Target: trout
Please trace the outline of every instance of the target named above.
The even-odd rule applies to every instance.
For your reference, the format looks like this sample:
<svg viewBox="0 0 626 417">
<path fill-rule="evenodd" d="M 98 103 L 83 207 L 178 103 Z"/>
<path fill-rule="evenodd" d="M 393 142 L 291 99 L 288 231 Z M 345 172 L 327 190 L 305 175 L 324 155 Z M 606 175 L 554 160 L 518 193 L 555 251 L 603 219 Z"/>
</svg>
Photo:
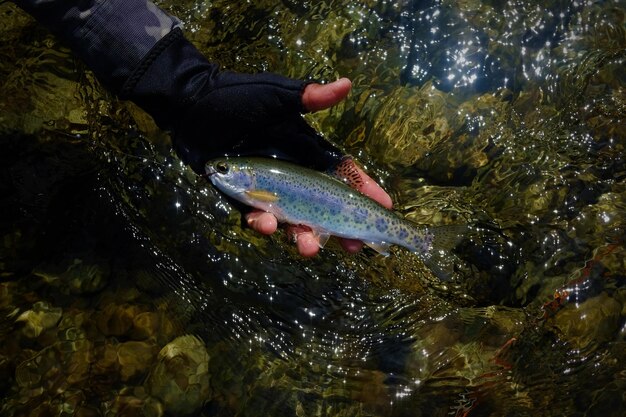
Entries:
<svg viewBox="0 0 626 417">
<path fill-rule="evenodd" d="M 458 228 L 443 226 L 432 228 L 419 225 L 403 218 L 364 195 L 334 176 L 274 159 L 233 157 L 209 161 L 205 166 L 207 176 L 215 187 L 228 196 L 247 205 L 273 214 L 281 222 L 308 226 L 320 239 L 320 246 L 324 245 L 331 235 L 360 240 L 380 253 L 388 255 L 391 244 L 404 247 L 420 256 L 436 275 L 442 275 L 439 265 L 434 265 L 433 260 L 445 254 L 441 250 L 459 240 Z"/>
</svg>

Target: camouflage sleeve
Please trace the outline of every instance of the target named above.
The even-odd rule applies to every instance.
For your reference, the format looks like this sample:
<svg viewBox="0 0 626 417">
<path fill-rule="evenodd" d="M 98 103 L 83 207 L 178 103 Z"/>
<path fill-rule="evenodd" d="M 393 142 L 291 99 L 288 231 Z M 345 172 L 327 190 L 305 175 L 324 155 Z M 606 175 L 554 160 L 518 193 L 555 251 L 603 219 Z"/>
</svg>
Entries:
<svg viewBox="0 0 626 417">
<path fill-rule="evenodd" d="M 182 26 L 179 20 L 163 11 L 150 1 L 146 0 L 82 0 L 78 1 L 56 0 L 14 0 L 17 5 L 32 15 L 53 32 L 62 38 L 108 88 L 118 93 L 130 75 L 155 44 L 175 28 Z"/>
</svg>

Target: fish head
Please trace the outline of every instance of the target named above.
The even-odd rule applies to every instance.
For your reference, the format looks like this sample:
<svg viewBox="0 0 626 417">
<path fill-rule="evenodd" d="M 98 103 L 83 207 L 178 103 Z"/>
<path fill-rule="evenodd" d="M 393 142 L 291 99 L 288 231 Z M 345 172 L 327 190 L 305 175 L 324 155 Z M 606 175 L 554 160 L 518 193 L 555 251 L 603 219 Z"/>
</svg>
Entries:
<svg viewBox="0 0 626 417">
<path fill-rule="evenodd" d="M 205 171 L 208 178 L 216 188 L 228 195 L 239 200 L 241 195 L 254 189 L 254 173 L 252 169 L 244 164 L 239 164 L 225 158 L 208 161 L 205 166 Z"/>
</svg>

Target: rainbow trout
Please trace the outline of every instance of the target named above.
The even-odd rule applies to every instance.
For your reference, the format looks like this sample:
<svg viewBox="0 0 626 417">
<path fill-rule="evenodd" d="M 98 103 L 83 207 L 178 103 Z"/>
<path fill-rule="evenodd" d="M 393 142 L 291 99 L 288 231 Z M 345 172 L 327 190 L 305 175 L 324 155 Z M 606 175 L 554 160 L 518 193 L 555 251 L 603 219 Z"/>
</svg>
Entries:
<svg viewBox="0 0 626 417">
<path fill-rule="evenodd" d="M 273 159 L 235 157 L 209 161 L 206 165 L 207 176 L 216 188 L 232 198 L 252 207 L 272 213 L 281 222 L 308 226 L 320 237 L 321 247 L 330 235 L 360 240 L 380 253 L 387 255 L 391 244 L 402 246 L 419 255 L 436 275 L 440 275 L 437 265 L 432 265 L 432 261 L 443 247 L 458 241 L 458 229 L 445 227 L 429 228 L 420 226 L 399 216 L 331 175 Z"/>
</svg>

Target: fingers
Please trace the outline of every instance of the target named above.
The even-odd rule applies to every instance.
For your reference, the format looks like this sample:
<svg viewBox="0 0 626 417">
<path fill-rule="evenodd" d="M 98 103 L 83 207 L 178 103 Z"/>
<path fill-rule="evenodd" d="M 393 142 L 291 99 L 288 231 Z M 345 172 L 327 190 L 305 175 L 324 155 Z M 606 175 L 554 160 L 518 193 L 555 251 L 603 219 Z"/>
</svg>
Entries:
<svg viewBox="0 0 626 417">
<path fill-rule="evenodd" d="M 340 239 L 339 242 L 342 247 L 346 252 L 351 253 L 356 253 L 360 251 L 362 249 L 364 245 L 361 241 L 353 239 Z"/>
<path fill-rule="evenodd" d="M 269 213 L 260 211 L 252 211 L 246 215 L 246 219 L 249 226 L 258 232 L 264 234 L 269 235 L 275 232 L 277 229 L 278 224 L 275 216 Z"/>
<path fill-rule="evenodd" d="M 309 227 L 301 225 L 290 225 L 287 232 L 289 236 L 291 236 L 295 242 L 300 255 L 307 257 L 314 257 L 320 250 L 319 239 L 312 231 Z"/>
<path fill-rule="evenodd" d="M 380 204 L 388 209 L 391 209 L 393 204 L 391 198 L 387 192 L 375 181 L 360 168 L 357 165 L 356 168 L 364 183 L 359 187 L 358 191 L 370 198 L 376 201 Z"/>
<path fill-rule="evenodd" d="M 293 236 L 300 254 L 305 257 L 314 257 L 319 251 L 319 240 L 309 228 L 302 226 L 289 226 L 289 234 Z M 276 217 L 270 213 L 259 211 L 252 211 L 246 215 L 246 220 L 249 226 L 258 232 L 264 234 L 269 235 L 275 232 L 278 226 Z"/>
<path fill-rule="evenodd" d="M 310 84 L 305 87 L 302 97 L 303 106 L 309 111 L 313 112 L 331 107 L 344 99 L 349 93 L 351 89 L 351 81 L 347 78 L 339 78 L 341 79 L 328 84 Z"/>
<path fill-rule="evenodd" d="M 318 237 L 308 227 L 299 225 L 293 225 L 288 227 L 288 234 L 293 237 L 300 254 L 305 257 L 313 257 L 320 251 L 320 242 Z M 356 253 L 362 249 L 363 245 L 362 241 L 351 239 L 339 239 L 339 242 L 343 249 L 350 253 Z"/>
</svg>

